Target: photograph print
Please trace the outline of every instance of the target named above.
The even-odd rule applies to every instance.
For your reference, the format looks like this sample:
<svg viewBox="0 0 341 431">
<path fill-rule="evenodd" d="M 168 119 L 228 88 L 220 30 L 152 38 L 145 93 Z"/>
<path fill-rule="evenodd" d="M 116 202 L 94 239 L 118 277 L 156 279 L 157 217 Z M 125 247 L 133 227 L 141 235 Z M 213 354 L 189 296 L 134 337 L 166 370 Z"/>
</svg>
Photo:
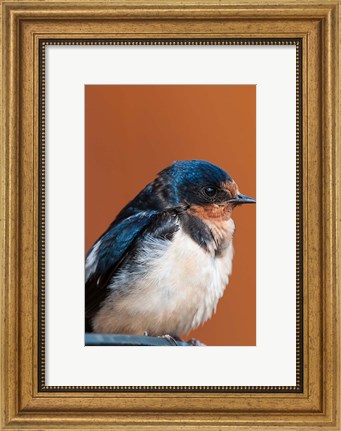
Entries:
<svg viewBox="0 0 341 431">
<path fill-rule="evenodd" d="M 117 346 L 256 346 L 256 85 L 85 85 L 85 344 Z"/>
</svg>

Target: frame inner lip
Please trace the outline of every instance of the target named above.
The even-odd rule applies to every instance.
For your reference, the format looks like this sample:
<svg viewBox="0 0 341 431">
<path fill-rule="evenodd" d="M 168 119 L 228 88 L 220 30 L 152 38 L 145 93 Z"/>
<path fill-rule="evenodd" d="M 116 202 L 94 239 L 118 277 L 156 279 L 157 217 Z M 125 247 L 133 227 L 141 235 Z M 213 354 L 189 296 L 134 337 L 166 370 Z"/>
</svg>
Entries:
<svg viewBox="0 0 341 431">
<path fill-rule="evenodd" d="M 120 387 L 104 386 L 93 386 L 84 390 L 84 386 L 45 386 L 45 355 L 41 344 L 45 342 L 45 272 L 41 262 L 46 260 L 41 257 L 41 249 L 45 250 L 45 224 L 42 229 L 41 220 L 45 218 L 45 139 L 41 134 L 42 126 L 45 131 L 45 103 L 41 103 L 45 98 L 45 47 L 52 45 L 86 45 L 91 46 L 110 45 L 196 45 L 200 42 L 209 45 L 296 45 L 296 51 L 300 53 L 296 57 L 296 84 L 299 89 L 299 94 L 296 98 L 296 111 L 299 117 L 299 132 L 296 138 L 296 145 L 299 155 L 298 160 L 300 168 L 296 170 L 297 195 L 296 206 L 299 217 L 299 223 L 301 227 L 296 229 L 296 239 L 300 246 L 296 254 L 299 254 L 301 259 L 302 248 L 301 244 L 302 216 L 301 202 L 302 196 L 302 190 L 300 170 L 302 169 L 302 148 L 302 117 L 301 107 L 302 89 L 302 40 L 298 38 L 254 38 L 211 38 L 191 39 L 181 38 L 169 39 L 165 38 L 127 39 L 89 39 L 85 41 L 81 38 L 67 39 L 39 39 L 39 74 L 40 78 L 39 101 L 39 148 L 39 173 L 40 179 L 39 196 L 40 200 L 39 207 L 40 218 L 39 223 L 39 247 L 40 251 L 39 262 L 39 347 L 38 363 L 39 387 L 40 391 L 57 392 L 74 391 L 91 392 L 124 391 L 128 392 L 139 390 L 143 392 L 162 392 L 167 391 L 182 392 L 245 392 L 250 393 L 254 392 L 273 393 L 303 392 L 303 320 L 302 307 L 296 300 L 296 341 L 300 346 L 300 356 L 296 355 L 296 386 L 247 386 L 243 387 L 235 386 L 218 386 L 213 389 L 209 386 L 203 386 L 193 387 L 189 390 L 182 386 L 167 387 L 165 391 L 163 385 L 151 390 L 149 386 L 126 386 Z M 296 294 L 303 299 L 302 286 L 297 287 L 297 279 L 301 285 L 302 262 L 299 266 L 296 259 Z M 44 67 L 41 66 L 43 58 Z M 41 331 L 42 323 L 44 330 Z"/>
</svg>

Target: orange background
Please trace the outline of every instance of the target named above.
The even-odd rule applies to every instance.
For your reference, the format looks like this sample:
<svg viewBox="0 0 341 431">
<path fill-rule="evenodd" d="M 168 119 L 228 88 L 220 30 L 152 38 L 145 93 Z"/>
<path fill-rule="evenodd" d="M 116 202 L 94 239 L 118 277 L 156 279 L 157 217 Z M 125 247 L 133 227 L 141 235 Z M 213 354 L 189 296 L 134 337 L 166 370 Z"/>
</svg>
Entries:
<svg viewBox="0 0 341 431">
<path fill-rule="evenodd" d="M 203 159 L 216 164 L 227 171 L 237 183 L 241 192 L 252 197 L 256 197 L 256 86 L 168 85 L 110 85 L 104 86 L 90 85 L 85 88 L 85 130 L 86 160 L 85 164 L 86 208 L 86 234 L 86 252 L 113 220 L 122 207 L 130 201 L 145 185 L 153 180 L 158 172 L 175 160 L 190 159 Z M 235 255 L 229 284 L 213 318 L 201 327 L 186 336 L 186 340 L 193 337 L 208 345 L 256 345 L 256 205 L 245 205 L 234 210 L 233 216 L 236 226 L 234 241 Z"/>
</svg>

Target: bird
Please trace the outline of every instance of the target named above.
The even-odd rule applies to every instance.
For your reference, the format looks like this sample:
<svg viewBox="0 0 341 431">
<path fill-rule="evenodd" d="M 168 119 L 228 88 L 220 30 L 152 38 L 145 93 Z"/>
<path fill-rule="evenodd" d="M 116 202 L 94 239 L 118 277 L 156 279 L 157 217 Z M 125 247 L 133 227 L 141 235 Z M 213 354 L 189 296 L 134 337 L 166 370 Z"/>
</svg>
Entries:
<svg viewBox="0 0 341 431">
<path fill-rule="evenodd" d="M 94 333 L 142 335 L 179 337 L 195 329 L 212 317 L 228 283 L 232 271 L 234 222 L 231 216 L 235 206 L 257 202 L 252 198 L 240 193 L 237 185 L 228 173 L 221 168 L 205 160 L 178 160 L 157 174 L 156 178 L 123 208 L 108 228 L 88 251 L 85 261 L 85 331 Z"/>
</svg>

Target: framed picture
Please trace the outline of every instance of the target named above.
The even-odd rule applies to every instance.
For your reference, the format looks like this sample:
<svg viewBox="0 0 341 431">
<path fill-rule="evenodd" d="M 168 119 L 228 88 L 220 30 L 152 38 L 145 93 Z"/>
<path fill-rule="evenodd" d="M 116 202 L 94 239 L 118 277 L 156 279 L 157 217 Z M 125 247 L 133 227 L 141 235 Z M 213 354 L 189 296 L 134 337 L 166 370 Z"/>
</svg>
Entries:
<svg viewBox="0 0 341 431">
<path fill-rule="evenodd" d="M 274 3 L 184 2 L 145 4 L 141 2 L 2 2 L 3 27 L 2 196 L 2 357 L 2 429 L 102 428 L 115 429 L 198 429 L 272 428 L 295 429 L 339 429 L 339 266 L 337 255 L 339 236 L 339 109 L 338 98 L 339 2 Z"/>
</svg>

